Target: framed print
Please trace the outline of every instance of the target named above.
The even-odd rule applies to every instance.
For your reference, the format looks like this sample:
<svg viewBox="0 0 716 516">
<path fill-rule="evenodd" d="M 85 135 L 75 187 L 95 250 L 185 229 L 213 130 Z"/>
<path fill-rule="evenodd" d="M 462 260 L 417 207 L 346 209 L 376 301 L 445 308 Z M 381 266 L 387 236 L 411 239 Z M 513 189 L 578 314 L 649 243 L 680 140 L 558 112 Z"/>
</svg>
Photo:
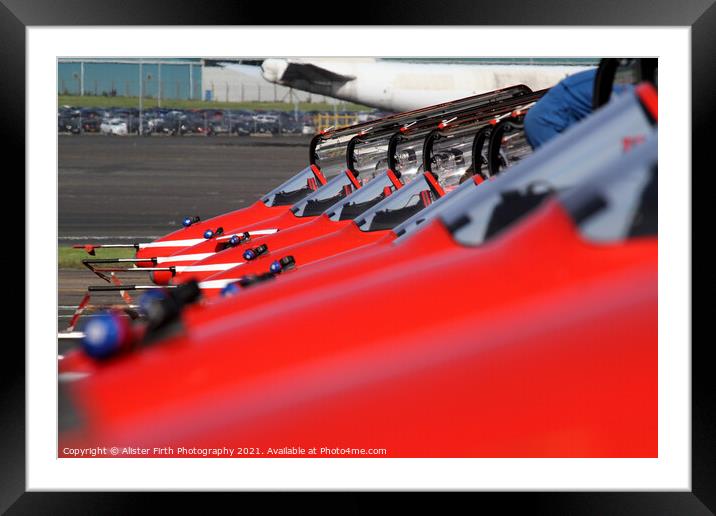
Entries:
<svg viewBox="0 0 716 516">
<path fill-rule="evenodd" d="M 298 25 L 291 5 L 280 13 L 252 6 L 222 4 L 199 10 L 191 3 L 3 2 L 0 6 L 0 54 L 6 74 L 2 89 L 4 147 L 26 166 L 25 350 L 7 345 L 11 357 L 4 382 L 2 447 L 5 467 L 0 507 L 12 513 L 99 511 L 110 506 L 116 513 L 130 509 L 137 499 L 105 491 L 358 491 L 337 503 L 343 510 L 371 510 L 381 499 L 362 491 L 478 491 L 502 504 L 515 501 L 539 512 L 709 514 L 716 506 L 714 483 L 712 376 L 704 342 L 694 338 L 691 278 L 709 277 L 704 264 L 691 260 L 696 225 L 709 217 L 693 209 L 691 169 L 703 162 L 708 151 L 713 104 L 716 9 L 709 0 L 670 4 L 629 2 L 628 5 L 550 1 L 539 6 L 459 1 L 439 8 L 422 2 L 399 6 L 400 17 L 362 5 L 352 21 L 360 26 L 337 25 L 316 8 L 309 26 Z M 172 287 L 161 291 L 175 303 L 189 290 L 172 279 L 199 261 L 187 265 L 155 250 L 149 257 L 142 249 L 172 248 L 171 256 L 184 256 L 165 240 L 157 246 L 139 247 L 136 237 L 150 239 L 194 224 L 191 245 L 242 246 L 241 265 L 256 260 L 271 267 L 268 273 L 257 265 L 250 274 L 202 290 L 231 296 L 228 286 L 276 280 L 279 275 L 319 260 L 299 245 L 315 236 L 301 233 L 301 242 L 285 241 L 292 255 L 275 254 L 275 263 L 261 255 L 293 228 L 281 225 L 311 211 L 296 201 L 271 205 L 270 196 L 299 194 L 272 190 L 261 174 L 223 191 L 222 182 L 232 181 L 208 172 L 198 183 L 180 183 L 182 167 L 223 161 L 226 170 L 242 171 L 242 159 L 300 170 L 300 193 L 309 197 L 335 176 L 321 173 L 322 144 L 339 133 L 341 158 L 372 138 L 388 148 L 387 170 L 399 169 L 412 151 L 432 155 L 433 149 L 467 135 L 474 154 L 478 124 L 485 107 L 471 104 L 426 108 L 443 101 L 417 95 L 412 105 L 405 90 L 392 86 L 378 93 L 381 115 L 354 114 L 345 104 L 325 104 L 336 126 L 363 127 L 354 135 L 321 120 L 322 112 L 299 120 L 298 112 L 310 109 L 306 95 L 330 97 L 326 84 L 372 73 L 325 67 L 310 58 L 381 60 L 383 64 L 421 59 L 583 59 L 585 67 L 631 55 L 636 61 L 657 60 L 662 94 L 658 262 L 658 363 L 642 398 L 637 371 L 613 384 L 594 373 L 599 367 L 598 353 L 579 357 L 584 369 L 565 372 L 558 361 L 532 359 L 556 382 L 575 382 L 552 391 L 565 399 L 572 394 L 591 408 L 568 415 L 524 387 L 531 384 L 528 355 L 513 357 L 515 369 L 504 378 L 501 400 L 528 399 L 535 410 L 549 415 L 532 433 L 551 436 L 551 448 L 518 439 L 529 434 L 505 423 L 499 435 L 475 426 L 473 431 L 492 446 L 469 440 L 446 424 L 459 411 L 481 410 L 507 421 L 523 421 L 488 396 L 467 406 L 468 397 L 457 391 L 427 407 L 400 410 L 425 427 L 419 432 L 404 431 L 398 439 L 400 423 L 387 399 L 406 405 L 428 399 L 460 375 L 472 376 L 456 366 L 447 373 L 423 374 L 428 365 L 444 359 L 434 344 L 451 334 L 446 327 L 417 324 L 422 319 L 452 308 L 427 276 L 411 284 L 410 298 L 427 297 L 418 311 L 370 295 L 370 280 L 334 299 L 323 313 L 304 300 L 299 307 L 259 311 L 274 298 L 248 297 L 247 316 L 240 323 L 223 313 L 171 368 L 159 366 L 162 346 L 140 356 L 146 377 L 128 368 L 105 376 L 89 390 L 57 388 L 57 362 L 50 352 L 57 319 L 58 240 L 84 245 L 82 263 L 106 281 L 92 291 L 119 293 L 137 315 L 125 331 L 138 342 L 164 341 L 186 345 L 173 326 L 154 326 L 146 306 L 128 302 L 136 293 L 117 280 L 117 261 L 104 260 L 101 222 L 80 221 L 76 238 L 58 232 L 67 219 L 58 207 L 60 150 L 67 143 L 91 140 L 97 150 L 74 149 L 73 165 L 87 172 L 76 177 L 78 214 L 122 197 L 127 223 L 106 241 L 115 245 L 130 236 L 134 254 L 117 254 L 139 267 L 150 261 L 153 283 L 161 284 L 164 272 Z M 331 345 L 326 335 L 339 335 L 342 340 L 390 342 L 386 350 L 404 349 L 386 325 L 379 333 L 361 329 L 362 314 L 380 305 L 395 317 L 416 322 L 403 388 L 386 388 L 398 374 L 387 364 L 402 364 L 386 351 L 374 355 L 356 345 L 351 364 L 364 364 L 363 369 L 328 358 L 323 366 L 335 375 L 308 366 L 291 370 L 296 377 L 250 377 L 272 360 L 302 363 L 310 351 Z M 637 343 L 646 327 L 656 342 L 656 325 L 640 326 L 639 312 L 623 317 L 640 299 L 607 295 L 594 297 L 605 312 L 602 324 L 591 338 L 589 332 L 562 328 L 551 334 L 544 328 L 546 344 L 562 339 L 560 332 L 590 342 L 594 349 L 617 347 L 609 338 L 627 335 Z M 579 433 L 577 424 L 561 435 L 558 421 L 579 418 L 612 391 L 614 403 L 629 398 L 632 407 L 598 424 L 611 428 L 612 443 L 597 451 L 587 451 L 588 432 Z M 524 124 L 523 116 L 546 95 L 537 83 L 529 91 L 511 92 L 512 79 L 488 89 L 500 98 L 489 98 L 491 134 L 505 129 L 498 123 L 505 117 Z M 517 138 L 490 137 L 483 181 L 539 145 L 526 137 L 520 148 Z M 260 59 L 264 78 L 290 70 L 297 82 L 251 88 L 224 81 L 217 65 L 245 72 Z M 209 358 L 199 343 L 233 331 L 251 341 L 257 353 L 231 353 L 233 339 L 214 356 L 210 375 L 192 365 Z M 257 197 L 257 209 L 281 208 L 243 222 L 244 233 L 233 232 L 238 223 L 208 223 L 195 212 L 226 213 L 237 198 L 246 211 Z M 428 166 L 438 169 L 438 159 L 421 161 L 425 187 L 413 196 L 426 209 L 461 182 L 447 185 Z M 359 414 L 381 413 L 394 429 L 381 434 L 391 445 L 361 441 Z M 311 202 L 326 208 L 370 184 L 347 173 L 362 166 L 349 158 L 345 184 L 326 199 L 317 196 Z M 98 104 L 115 109 L 92 121 L 80 108 L 75 115 L 58 100 L 88 95 Z M 290 337 L 300 344 L 272 358 L 265 345 L 290 326 Z M 387 220 L 392 211 L 367 212 L 354 224 L 376 224 L 382 230 L 402 227 Z M 338 394 L 302 414 L 282 405 L 309 406 L 313 395 L 330 383 Z M 214 386 L 234 382 L 238 372 L 249 379 L 241 383 L 241 415 L 227 392 Z M 460 228 L 465 220 L 444 215 L 462 250 L 475 235 Z M 93 362 L 68 362 L 60 374 L 83 378 L 95 371 Z M 158 179 L 132 175 L 132 162 L 164 170 L 177 170 Z M 415 109 L 439 118 L 441 134 L 417 118 L 405 119 L 398 115 Z M 125 164 L 101 157 L 103 142 L 121 142 Z M 525 303 L 520 324 L 538 324 L 548 312 Z M 132 71 L 107 81 L 92 74 L 99 66 L 118 66 Z M 642 116 L 655 118 L 656 95 L 640 91 Z M 89 407 L 95 410 L 91 433 L 72 432 Z M 626 429 L 646 413 L 650 430 L 626 437 Z M 290 100 L 286 116 L 261 107 L 260 102 Z M 158 210 L 167 210 L 175 228 L 150 226 Z M 82 183 L 90 181 L 93 168 L 114 177 L 98 188 Z M 622 142 L 625 151 L 651 141 L 641 133 Z M 291 148 L 310 149 L 309 164 L 292 161 Z M 347 101 L 351 108 L 369 100 L 366 86 Z M 382 450 L 385 458 L 354 457 L 357 449 Z M 138 99 L 139 107 L 110 105 L 122 98 Z M 376 190 L 380 201 L 400 198 L 394 191 Z M 73 331 L 76 318 L 68 303 L 64 320 Z M 293 132 L 283 149 L 267 143 Z M 619 350 L 625 369 L 639 359 Z M 334 254 L 373 243 L 366 240 L 345 248 L 336 245 Z M 247 100 L 256 101 L 257 112 L 240 113 Z M 493 377 L 487 365 L 469 381 Z M 289 424 L 302 439 L 272 428 Z M 152 398 L 156 392 L 172 392 L 172 402 Z M 328 410 L 346 421 L 343 427 L 321 410 Z M 441 159 L 460 160 L 456 152 L 440 153 Z M 292 181 L 273 170 L 275 184 Z M 472 424 L 469 416 L 454 417 L 459 425 Z M 177 208 L 175 199 L 200 198 Z M 327 451 L 308 457 L 324 440 Z M 173 142 L 156 152 L 153 141 Z M 254 221 L 274 220 L 272 226 L 253 226 Z M 428 272 L 434 265 L 427 259 L 418 264 Z M 396 116 L 383 133 L 375 128 Z M 446 442 L 436 445 L 429 436 L 440 435 Z M 152 196 L 172 198 L 164 203 L 150 201 Z M 327 328 L 313 341 L 316 325 Z M 457 356 L 465 351 L 457 345 L 449 349 Z M 213 136 L 212 149 L 199 148 Z M 569 305 L 579 307 L 583 291 Z M 230 442 L 231 435 L 242 435 L 242 442 Z M 435 13 L 425 27 L 425 12 Z M 182 495 L 172 499 L 187 507 Z"/>
</svg>

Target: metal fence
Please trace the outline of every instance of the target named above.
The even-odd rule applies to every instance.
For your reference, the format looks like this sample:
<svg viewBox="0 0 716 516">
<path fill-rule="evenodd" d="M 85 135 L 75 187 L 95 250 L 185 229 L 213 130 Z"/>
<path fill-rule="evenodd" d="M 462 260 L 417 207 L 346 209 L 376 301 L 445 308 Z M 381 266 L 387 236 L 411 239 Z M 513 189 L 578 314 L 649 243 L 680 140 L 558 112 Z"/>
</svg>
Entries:
<svg viewBox="0 0 716 516">
<path fill-rule="evenodd" d="M 359 116 L 356 112 L 352 114 L 318 114 L 313 117 L 313 122 L 317 132 L 320 132 L 332 127 L 338 128 L 353 125 L 359 123 Z"/>
<path fill-rule="evenodd" d="M 329 97 L 296 90 L 269 82 L 259 75 L 247 75 L 215 66 L 206 66 L 203 59 L 176 59 L 62 58 L 58 60 L 57 91 L 60 95 L 119 97 L 142 97 L 161 107 L 162 99 L 189 100 L 203 100 L 231 102 L 282 102 L 287 103 L 310 102 L 339 102 Z"/>
<path fill-rule="evenodd" d="M 286 103 L 338 103 L 342 101 L 327 96 L 314 94 L 263 81 L 243 81 L 207 80 L 204 84 L 203 100 L 222 102 L 263 102 Z"/>
<path fill-rule="evenodd" d="M 57 90 L 58 94 L 75 95 L 146 97 L 157 99 L 161 106 L 161 99 L 202 99 L 203 59 L 74 59 L 63 58 L 58 60 Z"/>
<path fill-rule="evenodd" d="M 245 110 L 235 111 L 226 109 L 221 111 L 221 117 L 208 112 L 177 112 L 173 115 L 159 116 L 150 112 L 139 114 L 117 114 L 110 116 L 83 116 L 81 111 L 75 114 L 58 117 L 58 132 L 76 134 L 98 134 L 124 136 L 131 135 L 166 135 L 179 136 L 190 135 L 213 136 L 221 135 L 234 136 L 259 135 L 261 134 L 277 136 L 294 134 L 311 135 L 333 127 L 337 128 L 356 124 L 366 119 L 366 114 L 354 113 L 305 115 L 295 118 L 289 116 L 262 113 L 248 114 Z"/>
</svg>

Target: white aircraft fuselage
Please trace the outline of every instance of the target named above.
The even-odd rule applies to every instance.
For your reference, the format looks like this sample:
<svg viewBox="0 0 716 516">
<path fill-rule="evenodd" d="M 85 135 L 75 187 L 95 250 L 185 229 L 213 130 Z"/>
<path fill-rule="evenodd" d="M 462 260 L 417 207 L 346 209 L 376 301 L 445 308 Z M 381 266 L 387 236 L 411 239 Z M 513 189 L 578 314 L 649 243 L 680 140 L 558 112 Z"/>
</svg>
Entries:
<svg viewBox="0 0 716 516">
<path fill-rule="evenodd" d="M 550 87 L 569 75 L 590 68 L 586 66 L 570 65 L 471 64 L 453 64 L 386 61 L 370 58 L 303 58 L 281 59 L 265 59 L 261 67 L 263 77 L 270 82 L 297 89 L 391 111 L 405 111 L 520 84 L 526 85 L 534 91 Z"/>
</svg>

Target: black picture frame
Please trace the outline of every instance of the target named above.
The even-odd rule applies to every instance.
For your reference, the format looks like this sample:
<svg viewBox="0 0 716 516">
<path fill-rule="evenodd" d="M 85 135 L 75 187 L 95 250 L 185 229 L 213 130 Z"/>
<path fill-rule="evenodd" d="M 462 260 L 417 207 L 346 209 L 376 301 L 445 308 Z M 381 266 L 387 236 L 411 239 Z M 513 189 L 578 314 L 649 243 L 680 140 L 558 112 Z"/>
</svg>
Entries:
<svg viewBox="0 0 716 516">
<path fill-rule="evenodd" d="M 670 1 L 666 0 L 602 0 L 598 1 L 546 0 L 534 2 L 468 0 L 437 4 L 420 0 L 405 2 L 361 2 L 352 8 L 346 3 L 338 10 L 321 8 L 319 4 L 283 3 L 277 10 L 257 3 L 216 1 L 211 3 L 183 0 L 100 2 L 93 0 L 0 0 L 0 65 L 4 75 L 0 88 L 0 106 L 6 123 L 0 124 L 0 139 L 6 160 L 13 154 L 15 167 L 25 166 L 25 30 L 26 26 L 121 25 L 294 25 L 303 21 L 312 25 L 336 25 L 335 12 L 351 12 L 351 22 L 360 25 L 423 25 L 427 23 L 442 25 L 584 25 L 691 26 L 692 114 L 692 164 L 707 163 L 716 93 L 716 7 L 713 0 Z M 708 355 L 709 341 L 692 338 L 692 490 L 688 492 L 595 493 L 482 493 L 468 504 L 492 502 L 510 510 L 516 504 L 532 512 L 558 514 L 709 514 L 716 511 L 716 468 L 714 424 L 714 377 Z M 0 440 L 0 511 L 12 514 L 79 514 L 127 513 L 149 508 L 149 498 L 157 498 L 167 512 L 174 506 L 187 510 L 207 507 L 204 502 L 188 499 L 186 493 L 53 493 L 25 492 L 25 353 L 19 346 L 4 346 L 5 365 L 2 377 Z M 327 507 L 332 513 L 368 511 L 383 506 L 382 494 L 354 493 L 331 503 L 308 496 L 290 500 L 293 509 L 309 506 L 313 512 Z M 693 251 L 708 232 L 704 229 L 713 215 L 697 209 L 692 196 L 692 278 L 713 278 L 702 254 L 700 263 Z M 420 507 L 444 510 L 443 501 L 425 500 L 422 495 L 411 500 Z M 692 329 L 697 328 L 695 315 L 708 307 L 692 304 Z M 709 281 L 697 281 L 693 286 L 705 292 Z M 285 495 L 272 499 L 272 505 L 286 501 Z M 692 188 L 692 192 L 705 195 L 705 188 Z"/>
</svg>

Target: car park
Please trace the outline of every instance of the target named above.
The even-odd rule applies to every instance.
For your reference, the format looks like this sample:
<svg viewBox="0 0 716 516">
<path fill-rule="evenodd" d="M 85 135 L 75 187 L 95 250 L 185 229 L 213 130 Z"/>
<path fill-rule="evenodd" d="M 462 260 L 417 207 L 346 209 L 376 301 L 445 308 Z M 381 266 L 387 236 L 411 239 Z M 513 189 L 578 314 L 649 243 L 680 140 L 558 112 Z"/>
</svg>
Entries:
<svg viewBox="0 0 716 516">
<path fill-rule="evenodd" d="M 334 125 L 338 127 L 346 125 L 348 119 L 367 122 L 377 119 L 376 112 L 358 113 L 343 111 L 339 113 L 324 111 L 275 110 L 223 109 L 208 108 L 200 109 L 180 109 L 149 107 L 141 112 L 135 107 L 113 107 L 107 108 L 60 106 L 57 112 L 59 133 L 83 134 L 94 133 L 121 135 L 143 134 L 168 135 L 244 136 L 251 135 L 313 135 L 320 129 L 325 129 L 326 125 L 317 124 L 316 119 L 318 115 L 329 118 L 338 113 L 340 121 Z M 118 122 L 112 128 L 109 120 L 121 119 L 126 126 L 126 132 Z M 140 118 L 143 130 L 139 131 Z"/>
</svg>

